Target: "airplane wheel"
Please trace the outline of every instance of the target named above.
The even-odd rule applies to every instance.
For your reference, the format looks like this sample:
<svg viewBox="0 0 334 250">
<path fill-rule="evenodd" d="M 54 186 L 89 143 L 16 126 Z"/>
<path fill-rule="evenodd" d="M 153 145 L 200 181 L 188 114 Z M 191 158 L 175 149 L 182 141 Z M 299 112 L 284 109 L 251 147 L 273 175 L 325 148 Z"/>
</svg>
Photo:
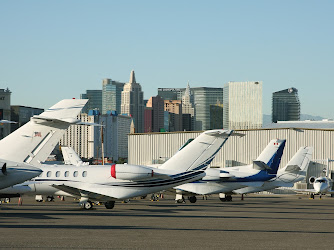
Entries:
<svg viewBox="0 0 334 250">
<path fill-rule="evenodd" d="M 4 201 L 6 203 L 10 203 L 10 198 L 5 198 Z"/>
<path fill-rule="evenodd" d="M 88 201 L 86 202 L 85 202 L 83 206 L 85 208 L 83 209 L 89 210 L 93 208 L 93 206 L 92 202 Z"/>
<path fill-rule="evenodd" d="M 46 200 L 49 202 L 50 202 L 54 201 L 54 197 L 52 196 L 48 196 Z"/>
<path fill-rule="evenodd" d="M 180 199 L 176 200 L 176 203 L 185 203 L 185 200 L 183 199 Z"/>
<path fill-rule="evenodd" d="M 197 199 L 196 196 L 191 196 L 187 198 L 189 199 L 188 200 L 192 203 L 196 203 Z"/>
<path fill-rule="evenodd" d="M 311 194 L 310 197 L 312 199 L 314 199 L 314 194 Z"/>
<path fill-rule="evenodd" d="M 105 205 L 106 209 L 113 209 L 115 204 L 115 201 L 107 201 L 109 202 L 105 202 Z"/>
<path fill-rule="evenodd" d="M 226 201 L 232 201 L 232 196 L 231 195 L 227 195 L 226 197 Z"/>
<path fill-rule="evenodd" d="M 225 198 L 220 198 L 220 201 L 225 202 L 228 200 Z"/>
</svg>

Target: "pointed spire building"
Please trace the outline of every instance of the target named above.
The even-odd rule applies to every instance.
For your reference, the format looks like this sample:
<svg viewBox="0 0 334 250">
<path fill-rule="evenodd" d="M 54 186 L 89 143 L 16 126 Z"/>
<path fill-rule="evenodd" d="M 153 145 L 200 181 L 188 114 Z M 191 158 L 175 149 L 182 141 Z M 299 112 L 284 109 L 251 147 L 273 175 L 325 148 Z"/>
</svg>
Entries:
<svg viewBox="0 0 334 250">
<path fill-rule="evenodd" d="M 144 106 L 143 93 L 141 89 L 141 85 L 140 84 L 136 82 L 135 75 L 134 71 L 132 69 L 130 76 L 130 78 L 129 83 L 126 83 L 122 92 L 122 96 L 121 111 L 122 114 L 126 114 L 132 117 L 134 122 L 135 130 L 138 133 L 143 133 L 144 131 Z"/>
</svg>

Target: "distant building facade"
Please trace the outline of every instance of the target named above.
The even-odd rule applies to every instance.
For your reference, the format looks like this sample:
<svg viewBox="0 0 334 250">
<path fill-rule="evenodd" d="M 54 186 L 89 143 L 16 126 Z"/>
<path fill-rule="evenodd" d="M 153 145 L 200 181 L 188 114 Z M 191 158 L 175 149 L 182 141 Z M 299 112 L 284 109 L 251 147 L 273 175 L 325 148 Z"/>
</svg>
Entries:
<svg viewBox="0 0 334 250">
<path fill-rule="evenodd" d="M 184 93 L 182 97 L 182 105 L 183 125 L 183 131 L 191 131 L 195 129 L 195 118 L 194 97 L 191 91 L 189 83 L 188 84 Z"/>
<path fill-rule="evenodd" d="M 189 88 L 192 96 L 191 101 L 193 103 L 195 112 L 194 117 L 194 130 L 200 131 L 203 130 L 210 130 L 210 105 L 216 103 L 218 99 L 222 104 L 223 100 L 223 88 L 198 87 L 194 88 Z M 185 94 L 187 88 L 158 88 L 158 94 L 165 100 L 182 100 L 182 98 Z M 172 97 L 177 99 L 167 99 Z"/>
<path fill-rule="evenodd" d="M 275 123 L 278 121 L 299 121 L 300 119 L 300 103 L 298 95 L 298 91 L 297 89 L 292 87 L 292 88 L 285 89 L 280 91 L 274 92 L 272 98 L 272 122 Z"/>
<path fill-rule="evenodd" d="M 254 81 L 256 82 L 249 81 L 247 82 L 228 82 L 224 87 L 224 99 L 223 103 L 224 109 L 224 115 L 223 119 L 224 121 L 224 129 L 257 129 L 262 127 L 262 82 Z"/>
<path fill-rule="evenodd" d="M 11 120 L 11 106 L 10 108 L 11 100 L 11 93 L 9 89 L 8 88 L 6 89 L 0 89 L 0 120 Z M 0 124 L 0 139 L 4 138 L 5 137 L 10 134 L 11 130 L 11 124 Z"/>
<path fill-rule="evenodd" d="M 89 111 L 87 110 L 92 110 L 96 109 L 102 112 L 102 90 L 86 90 L 86 93 L 80 95 L 80 99 L 88 99 L 88 101 L 84 108 L 82 109 L 82 113 L 86 113 Z"/>
<path fill-rule="evenodd" d="M 218 100 L 216 104 L 214 104 L 210 105 L 210 129 L 222 129 L 224 125 L 223 124 L 223 104 L 221 104 Z"/>
<path fill-rule="evenodd" d="M 122 99 L 122 94 L 123 88 L 125 83 L 120 82 L 109 79 L 107 78 L 102 80 L 102 114 L 106 114 L 108 111 L 112 111 L 114 110 L 118 112 L 120 115 L 121 111 Z"/>
<path fill-rule="evenodd" d="M 164 100 L 158 95 L 150 98 L 147 103 L 146 106 L 147 109 L 151 109 L 152 110 L 151 115 L 151 131 L 148 132 L 162 132 L 160 131 L 164 130 Z"/>
<path fill-rule="evenodd" d="M 44 112 L 44 109 L 29 107 L 25 106 L 13 105 L 11 107 L 11 121 L 17 122 L 12 124 L 11 125 L 11 132 L 15 131 L 18 128 L 22 126 L 26 123 L 30 121 L 30 118 L 34 116 L 34 115 L 38 115 Z"/>
<path fill-rule="evenodd" d="M 102 146 L 101 127 L 103 130 L 104 157 L 116 161 L 120 158 L 127 158 L 128 154 L 128 145 L 127 136 L 130 132 L 130 129 L 132 118 L 128 116 L 118 115 L 117 112 L 109 112 L 103 115 L 97 110 L 91 110 L 87 113 L 81 113 L 77 118 L 84 122 L 103 124 L 103 127 L 95 126 L 85 126 L 71 125 L 67 130 L 60 142 L 60 146 L 68 146 L 73 148 L 77 152 L 79 156 L 87 159 L 94 158 L 102 158 Z"/>
<path fill-rule="evenodd" d="M 165 105 L 164 110 L 169 112 L 169 132 L 182 131 L 183 127 L 182 126 L 182 101 L 180 100 L 165 100 L 164 103 Z"/>
<path fill-rule="evenodd" d="M 143 133 L 144 131 L 144 104 L 143 93 L 141 89 L 141 85 L 140 84 L 136 82 L 135 75 L 134 71 L 131 71 L 130 77 L 130 81 L 124 85 L 124 88 L 122 92 L 121 105 L 121 112 L 122 114 L 126 114 L 132 117 L 134 121 L 135 131 L 137 133 Z"/>
</svg>

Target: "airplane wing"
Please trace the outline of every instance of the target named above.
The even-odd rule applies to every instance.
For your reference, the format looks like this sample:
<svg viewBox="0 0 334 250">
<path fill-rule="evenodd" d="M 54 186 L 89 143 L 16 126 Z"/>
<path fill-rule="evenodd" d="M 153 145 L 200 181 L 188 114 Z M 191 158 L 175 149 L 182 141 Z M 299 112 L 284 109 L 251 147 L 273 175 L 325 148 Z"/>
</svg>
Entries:
<svg viewBox="0 0 334 250">
<path fill-rule="evenodd" d="M 56 185 L 52 185 L 52 187 L 54 187 L 62 191 L 66 192 L 75 196 L 80 197 L 83 195 L 88 196 L 88 198 L 92 200 L 103 201 L 108 201 L 117 199 L 117 197 L 113 197 L 109 195 L 103 194 L 105 192 L 101 191 L 105 188 L 101 187 L 105 185 L 95 184 L 90 184 L 84 187 L 83 187 L 82 183 L 65 183 L 67 184 Z"/>
</svg>

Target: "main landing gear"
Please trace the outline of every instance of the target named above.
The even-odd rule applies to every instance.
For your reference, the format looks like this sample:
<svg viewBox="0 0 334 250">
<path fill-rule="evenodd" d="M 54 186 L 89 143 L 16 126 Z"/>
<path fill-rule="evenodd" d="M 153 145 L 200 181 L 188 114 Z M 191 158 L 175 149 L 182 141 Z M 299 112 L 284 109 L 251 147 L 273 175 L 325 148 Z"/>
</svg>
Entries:
<svg viewBox="0 0 334 250">
<path fill-rule="evenodd" d="M 223 193 L 220 193 L 219 195 L 219 199 L 223 202 L 232 201 L 232 196 L 231 195 L 227 195 Z"/>
<path fill-rule="evenodd" d="M 108 209 L 113 209 L 115 204 L 115 201 L 107 201 L 109 202 L 105 202 L 104 204 L 107 210 Z"/>
</svg>

